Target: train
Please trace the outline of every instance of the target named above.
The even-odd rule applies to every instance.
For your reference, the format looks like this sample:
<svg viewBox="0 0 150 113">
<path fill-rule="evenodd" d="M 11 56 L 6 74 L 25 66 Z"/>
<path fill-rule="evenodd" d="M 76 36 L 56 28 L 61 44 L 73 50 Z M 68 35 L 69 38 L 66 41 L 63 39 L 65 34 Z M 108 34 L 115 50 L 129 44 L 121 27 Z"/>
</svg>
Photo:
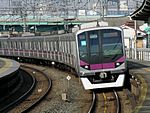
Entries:
<svg viewBox="0 0 150 113">
<path fill-rule="evenodd" d="M 14 56 L 18 58 L 23 58 L 25 59 L 32 58 L 40 60 L 50 61 L 54 65 L 59 63 L 60 64 L 66 65 L 74 69 L 77 74 L 82 82 L 83 86 L 84 86 L 85 90 L 94 89 L 104 88 L 121 87 L 124 85 L 126 68 L 126 63 L 123 32 L 120 27 L 107 27 L 109 26 L 101 27 L 91 27 L 78 30 L 74 32 L 62 34 L 58 34 L 49 36 L 45 36 L 13 37 L 0 37 L 0 56 Z"/>
</svg>

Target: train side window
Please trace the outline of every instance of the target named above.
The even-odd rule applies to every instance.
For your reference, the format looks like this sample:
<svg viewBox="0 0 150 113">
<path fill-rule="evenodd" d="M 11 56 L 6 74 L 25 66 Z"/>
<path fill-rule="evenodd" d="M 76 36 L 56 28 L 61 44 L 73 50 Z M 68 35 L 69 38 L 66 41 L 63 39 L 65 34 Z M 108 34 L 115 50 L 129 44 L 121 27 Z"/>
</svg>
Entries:
<svg viewBox="0 0 150 113">
<path fill-rule="evenodd" d="M 34 40 L 33 45 L 35 51 L 36 49 L 36 42 Z"/>
<path fill-rule="evenodd" d="M 50 44 L 50 50 L 53 51 L 53 41 L 51 41 Z"/>
<path fill-rule="evenodd" d="M 57 51 L 56 45 L 56 41 L 54 41 L 54 51 Z"/>
<path fill-rule="evenodd" d="M 42 50 L 42 42 L 40 40 L 39 44 L 40 46 L 40 50 Z"/>
<path fill-rule="evenodd" d="M 30 42 L 28 42 L 27 45 L 28 50 L 30 50 Z"/>
<path fill-rule="evenodd" d="M 66 41 L 64 41 L 64 52 L 66 52 Z"/>
<path fill-rule="evenodd" d="M 12 49 L 13 47 L 13 42 L 11 40 L 10 45 Z"/>
<path fill-rule="evenodd" d="M 36 50 L 38 50 L 38 42 L 37 41 L 35 42 Z"/>
<path fill-rule="evenodd" d="M 49 40 L 49 51 L 51 51 L 51 42 Z"/>
<path fill-rule="evenodd" d="M 38 50 L 40 50 L 40 42 L 38 42 Z"/>
<path fill-rule="evenodd" d="M 19 42 L 16 42 L 16 49 L 19 49 Z"/>
<path fill-rule="evenodd" d="M 43 50 L 46 51 L 47 49 L 46 43 L 47 44 L 44 39 L 43 44 Z"/>
<path fill-rule="evenodd" d="M 30 50 L 33 50 L 33 41 L 31 41 L 30 44 Z"/>
<path fill-rule="evenodd" d="M 59 53 L 61 50 L 61 41 L 57 42 L 59 43 Z"/>
<path fill-rule="evenodd" d="M 6 43 L 4 40 L 4 48 L 6 49 L 7 44 Z"/>
<path fill-rule="evenodd" d="M 2 48 L 1 43 L 0 41 L 0 48 Z"/>
<path fill-rule="evenodd" d="M 64 45 L 65 47 L 64 42 L 63 40 L 62 45 L 62 52 L 64 52 L 64 47 L 65 49 Z"/>
<path fill-rule="evenodd" d="M 20 49 L 22 49 L 22 42 L 20 42 Z"/>
<path fill-rule="evenodd" d="M 27 51 L 28 47 L 28 43 L 29 42 L 25 41 L 25 48 Z"/>
<path fill-rule="evenodd" d="M 34 41 L 32 41 L 31 45 L 32 43 L 32 50 L 34 50 Z"/>
<path fill-rule="evenodd" d="M 70 50 L 69 45 L 69 41 L 67 41 L 67 53 L 70 53 L 69 48 Z"/>
<path fill-rule="evenodd" d="M 7 41 L 7 46 L 9 50 L 10 48 L 9 41 Z"/>
<path fill-rule="evenodd" d="M 52 46 L 53 47 L 53 51 L 55 51 L 55 44 L 54 46 L 55 42 L 56 41 L 53 41 Z"/>
<path fill-rule="evenodd" d="M 65 45 L 64 48 L 65 46 L 64 50 L 66 54 L 67 51 L 67 42 L 65 40 Z"/>
<path fill-rule="evenodd" d="M 15 50 L 17 47 L 17 42 L 15 40 L 14 45 Z"/>
<path fill-rule="evenodd" d="M 50 48 L 49 41 L 45 42 L 47 43 L 47 49 L 49 52 Z"/>
<path fill-rule="evenodd" d="M 30 42 L 28 42 L 28 48 L 30 51 Z"/>
<path fill-rule="evenodd" d="M 51 40 L 49 43 L 49 51 L 51 51 Z"/>
<path fill-rule="evenodd" d="M 20 42 L 17 41 L 17 49 L 20 49 Z"/>
<path fill-rule="evenodd" d="M 71 50 L 70 42 L 69 40 L 68 43 L 68 52 L 70 55 L 70 48 Z"/>
<path fill-rule="evenodd" d="M 25 42 L 22 41 L 22 49 L 25 49 Z"/>
</svg>

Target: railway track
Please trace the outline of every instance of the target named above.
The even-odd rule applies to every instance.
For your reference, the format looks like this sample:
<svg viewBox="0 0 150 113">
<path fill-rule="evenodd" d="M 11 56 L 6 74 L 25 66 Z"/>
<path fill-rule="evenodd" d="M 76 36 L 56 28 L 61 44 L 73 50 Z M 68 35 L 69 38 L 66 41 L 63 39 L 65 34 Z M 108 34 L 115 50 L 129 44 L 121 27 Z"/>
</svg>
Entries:
<svg viewBox="0 0 150 113">
<path fill-rule="evenodd" d="M 24 100 L 14 108 L 9 111 L 8 113 L 15 113 L 26 112 L 28 111 L 36 105 L 40 100 L 46 96 L 49 91 L 51 87 L 52 86 L 51 81 L 48 76 L 44 73 L 34 68 L 26 66 L 27 65 L 22 65 L 22 69 L 25 70 L 31 75 L 35 78 L 36 84 L 34 87 L 34 89 L 31 94 L 32 95 L 30 95 Z M 23 99 L 21 98 L 20 97 L 18 101 Z"/>
<path fill-rule="evenodd" d="M 81 85 L 76 77 L 73 76 L 68 73 L 59 70 L 54 68 L 36 66 L 36 65 L 27 64 L 30 67 L 25 66 L 26 64 L 23 66 L 23 69 L 30 73 L 32 76 L 37 77 L 34 79 L 39 79 L 39 85 L 37 85 L 38 81 L 37 80 L 35 88 L 32 94 L 34 94 L 30 96 L 26 99 L 20 104 L 8 112 L 11 113 L 17 113 L 29 111 L 31 108 L 30 113 L 40 112 L 44 112 L 57 113 L 64 111 L 66 113 L 73 113 L 76 111 L 83 113 L 130 113 L 128 112 L 121 112 L 122 108 L 120 106 L 120 102 L 119 97 L 122 99 L 120 96 L 124 92 L 122 91 L 121 90 L 118 98 L 117 92 L 119 91 L 115 92 L 110 90 L 109 91 L 105 89 L 106 90 L 93 91 L 93 95 L 91 91 L 86 91 L 81 88 Z M 49 84 L 51 87 L 51 83 L 46 83 L 47 79 L 47 77 L 43 78 L 41 74 L 43 73 L 43 72 L 47 74 L 49 79 L 50 78 L 51 78 L 53 82 L 53 88 L 51 88 L 51 91 L 38 105 L 37 104 L 40 100 L 42 98 L 45 96 L 43 91 L 47 88 L 45 87 Z M 63 94 L 65 90 L 67 87 L 68 89 L 68 82 L 66 78 L 68 75 L 72 77 L 71 78 L 69 89 L 70 102 L 66 102 L 61 99 L 62 92 Z M 93 96 L 93 100 L 91 97 L 91 93 Z M 29 68 L 31 67 L 35 68 L 33 69 Z M 45 92 L 50 90 L 49 88 L 49 90 L 45 90 Z M 38 94 L 42 94 L 39 97 Z M 91 106 L 90 107 L 90 102 L 91 104 Z M 36 107 L 33 106 L 37 105 Z M 44 89 L 41 88 L 43 87 Z M 91 101 L 92 99 L 92 104 Z"/>
<path fill-rule="evenodd" d="M 98 91 L 93 91 L 93 100 L 90 108 L 88 112 L 89 113 L 121 113 L 121 107 L 119 98 L 117 93 L 114 89 L 113 91 L 109 92 L 111 91 L 106 92 L 105 90 L 104 92 Z"/>
</svg>

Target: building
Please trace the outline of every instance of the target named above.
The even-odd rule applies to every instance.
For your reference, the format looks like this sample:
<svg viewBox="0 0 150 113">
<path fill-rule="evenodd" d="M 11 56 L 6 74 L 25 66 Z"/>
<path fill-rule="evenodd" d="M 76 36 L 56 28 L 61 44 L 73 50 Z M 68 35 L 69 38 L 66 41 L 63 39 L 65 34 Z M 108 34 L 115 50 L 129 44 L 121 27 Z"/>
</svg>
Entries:
<svg viewBox="0 0 150 113">
<path fill-rule="evenodd" d="M 126 25 L 122 25 L 121 28 L 123 29 L 124 33 L 124 37 L 125 47 L 128 48 L 134 48 L 134 44 L 135 34 L 135 29 L 132 27 Z M 136 42 L 137 48 L 146 48 L 146 41 L 145 36 L 146 34 L 139 29 L 137 31 L 137 41 Z"/>
<path fill-rule="evenodd" d="M 130 15 L 131 19 L 135 20 L 146 21 L 144 22 L 148 23 L 148 25 L 147 32 L 148 36 L 147 40 L 148 48 L 150 48 L 150 0 L 144 0 L 141 6 L 134 12 Z"/>
</svg>

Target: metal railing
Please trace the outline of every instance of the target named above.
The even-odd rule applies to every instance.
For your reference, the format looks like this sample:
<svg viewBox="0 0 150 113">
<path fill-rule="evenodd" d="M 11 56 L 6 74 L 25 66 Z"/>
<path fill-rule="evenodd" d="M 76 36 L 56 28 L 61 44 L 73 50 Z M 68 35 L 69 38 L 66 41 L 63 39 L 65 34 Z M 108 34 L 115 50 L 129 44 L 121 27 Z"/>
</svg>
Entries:
<svg viewBox="0 0 150 113">
<path fill-rule="evenodd" d="M 138 51 L 135 52 L 135 49 L 131 49 L 132 48 L 127 48 L 125 49 L 126 53 L 126 58 L 131 59 L 135 59 L 135 54 L 136 52 L 137 58 L 136 60 L 141 60 L 150 61 L 150 48 L 137 48 L 136 50 Z"/>
</svg>

